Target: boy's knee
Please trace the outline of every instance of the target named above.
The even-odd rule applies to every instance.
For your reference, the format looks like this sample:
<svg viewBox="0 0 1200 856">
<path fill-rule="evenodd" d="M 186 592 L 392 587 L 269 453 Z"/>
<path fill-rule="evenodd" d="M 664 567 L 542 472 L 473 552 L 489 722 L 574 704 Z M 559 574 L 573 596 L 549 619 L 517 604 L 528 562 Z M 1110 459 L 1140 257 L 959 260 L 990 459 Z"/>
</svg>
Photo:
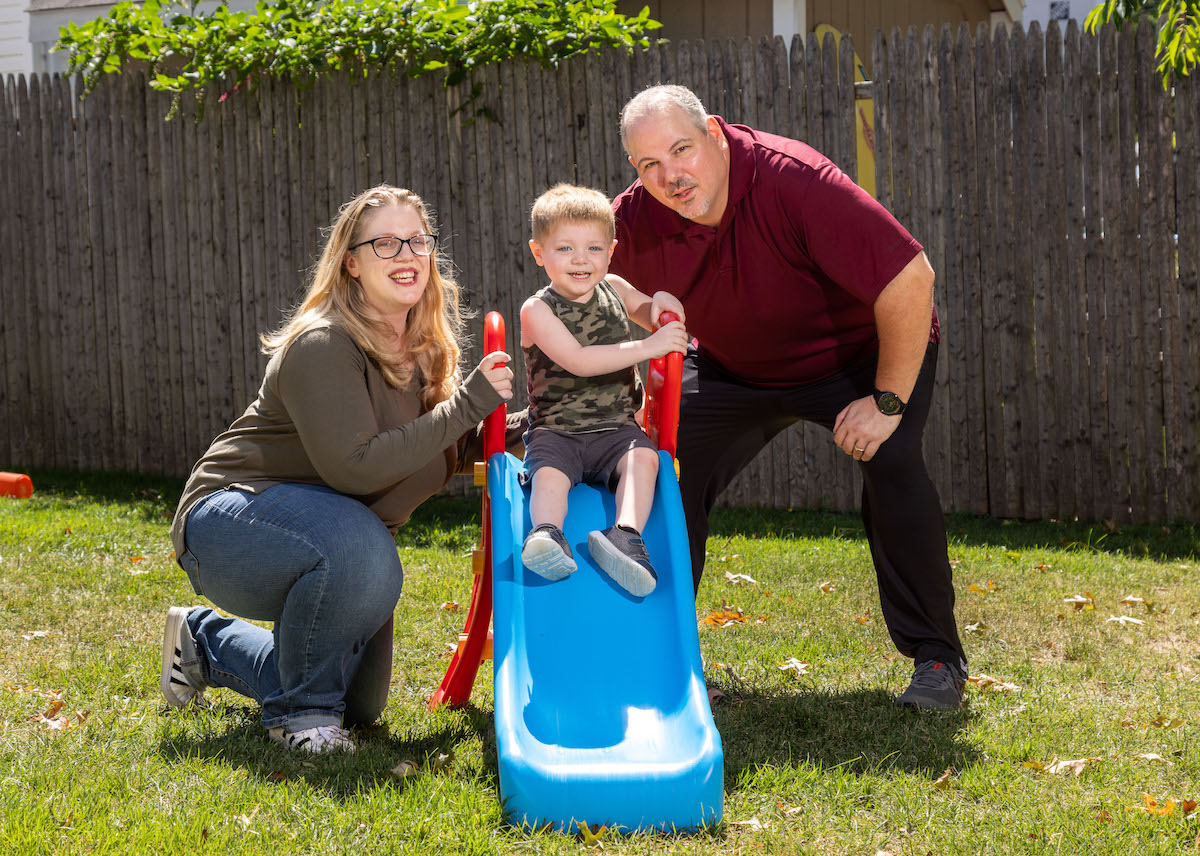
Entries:
<svg viewBox="0 0 1200 856">
<path fill-rule="evenodd" d="M 631 453 L 631 457 L 635 465 L 640 468 L 656 472 L 659 466 L 659 456 L 656 450 L 646 447 L 635 447 Z"/>
</svg>

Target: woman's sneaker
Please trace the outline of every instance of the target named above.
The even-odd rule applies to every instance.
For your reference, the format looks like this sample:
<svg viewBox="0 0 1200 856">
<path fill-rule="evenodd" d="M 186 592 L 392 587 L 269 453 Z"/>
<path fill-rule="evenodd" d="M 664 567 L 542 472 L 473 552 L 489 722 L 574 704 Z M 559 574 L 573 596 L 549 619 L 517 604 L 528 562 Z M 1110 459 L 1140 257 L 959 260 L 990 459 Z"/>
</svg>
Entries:
<svg viewBox="0 0 1200 856">
<path fill-rule="evenodd" d="M 357 748 L 348 731 L 340 726 L 325 725 L 288 733 L 281 727 L 268 728 L 268 734 L 271 740 L 291 750 L 319 754 L 323 754 L 337 751 L 354 752 Z"/>
<path fill-rule="evenodd" d="M 589 550 L 594 560 L 617 584 L 634 596 L 643 597 L 651 593 L 656 588 L 657 574 L 650 562 L 643 540 L 636 530 L 618 525 L 602 531 L 592 531 L 588 537 Z"/>
<path fill-rule="evenodd" d="M 190 635 L 186 622 L 187 617 L 196 607 L 175 606 L 170 608 L 167 615 L 162 646 L 162 668 L 160 682 L 160 688 L 168 703 L 176 708 L 183 708 L 193 703 L 199 706 L 207 706 L 207 701 L 202 695 L 207 686 L 202 683 L 198 686 L 187 678 L 182 669 L 184 634 Z M 193 649 L 195 644 L 189 644 L 189 649 Z"/>
<path fill-rule="evenodd" d="M 575 571 L 577 567 L 569 546 L 561 530 L 552 524 L 541 524 L 533 529 L 526 538 L 521 553 L 522 562 L 525 567 L 547 580 L 556 581 L 563 579 Z"/>
</svg>

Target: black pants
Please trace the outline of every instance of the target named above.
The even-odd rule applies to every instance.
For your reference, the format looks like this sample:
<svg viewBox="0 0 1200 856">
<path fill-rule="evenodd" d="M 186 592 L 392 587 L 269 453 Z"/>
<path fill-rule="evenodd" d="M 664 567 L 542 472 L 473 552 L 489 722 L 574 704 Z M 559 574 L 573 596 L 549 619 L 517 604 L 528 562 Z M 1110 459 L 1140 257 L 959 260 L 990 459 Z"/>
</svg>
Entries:
<svg viewBox="0 0 1200 856">
<path fill-rule="evenodd" d="M 920 662 L 932 658 L 956 663 L 964 657 L 953 613 L 955 599 L 940 499 L 924 465 L 922 435 L 931 400 L 938 345 L 930 344 L 918 379 L 899 426 L 869 462 L 859 463 L 863 478 L 862 516 L 877 575 L 882 615 L 899 652 Z M 874 355 L 823 381 L 800 388 L 766 389 L 744 385 L 693 351 L 685 357 L 678 445 L 681 491 L 689 533 L 695 587 L 699 589 L 709 528 L 708 516 L 719 494 L 776 434 L 801 419 L 832 429 L 837 415 L 850 402 L 873 392 L 876 363 Z"/>
</svg>

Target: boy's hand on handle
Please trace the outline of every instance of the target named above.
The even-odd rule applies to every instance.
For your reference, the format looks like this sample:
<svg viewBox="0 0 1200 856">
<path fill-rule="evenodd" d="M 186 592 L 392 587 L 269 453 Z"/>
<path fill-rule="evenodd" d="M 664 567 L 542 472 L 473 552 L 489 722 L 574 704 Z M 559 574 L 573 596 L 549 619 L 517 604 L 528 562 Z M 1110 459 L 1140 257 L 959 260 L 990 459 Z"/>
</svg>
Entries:
<svg viewBox="0 0 1200 856">
<path fill-rule="evenodd" d="M 658 324 L 662 312 L 674 312 L 681 323 L 686 323 L 686 315 L 682 303 L 673 295 L 664 291 L 658 291 L 652 296 L 651 307 L 651 319 L 653 324 Z"/>
<path fill-rule="evenodd" d="M 510 400 L 513 395 L 513 371 L 507 365 L 511 358 L 508 354 L 502 351 L 495 351 L 485 355 L 479 364 L 479 369 L 505 401 Z"/>
<path fill-rule="evenodd" d="M 651 359 L 663 356 L 673 352 L 686 353 L 689 339 L 682 321 L 673 321 L 660 328 L 644 340 L 649 351 L 647 356 Z"/>
</svg>

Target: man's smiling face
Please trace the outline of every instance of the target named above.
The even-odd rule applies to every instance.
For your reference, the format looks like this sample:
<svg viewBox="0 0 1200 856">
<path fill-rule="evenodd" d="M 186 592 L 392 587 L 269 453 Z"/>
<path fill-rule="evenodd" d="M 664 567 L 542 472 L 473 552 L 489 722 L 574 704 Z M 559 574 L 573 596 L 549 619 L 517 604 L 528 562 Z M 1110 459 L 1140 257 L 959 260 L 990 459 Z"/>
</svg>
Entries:
<svg viewBox="0 0 1200 856">
<path fill-rule="evenodd" d="M 704 129 L 697 128 L 678 107 L 667 106 L 641 116 L 627 131 L 629 157 L 647 191 L 657 200 L 686 218 L 700 224 L 713 227 L 719 224 L 728 202 L 729 184 L 729 148 L 716 119 L 709 117 Z"/>
</svg>

